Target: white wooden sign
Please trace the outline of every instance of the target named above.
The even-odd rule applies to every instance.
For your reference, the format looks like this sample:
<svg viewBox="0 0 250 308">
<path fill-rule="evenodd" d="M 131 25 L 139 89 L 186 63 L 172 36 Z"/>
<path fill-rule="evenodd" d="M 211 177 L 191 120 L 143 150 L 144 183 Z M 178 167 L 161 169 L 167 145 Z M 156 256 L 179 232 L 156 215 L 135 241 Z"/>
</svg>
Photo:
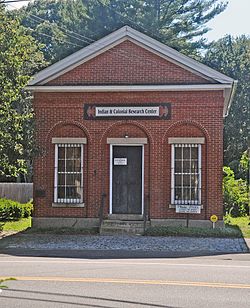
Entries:
<svg viewBox="0 0 250 308">
<path fill-rule="evenodd" d="M 127 165 L 127 158 L 114 158 L 114 165 Z"/>
<path fill-rule="evenodd" d="M 116 107 L 96 107 L 95 112 L 96 110 L 96 117 L 118 117 L 123 116 L 132 117 L 136 116 L 138 117 L 159 116 L 159 106 L 151 107 L 143 107 L 145 106 L 137 107 L 136 107 L 114 106 Z"/>
<path fill-rule="evenodd" d="M 185 213 L 189 214 L 187 213 L 194 214 L 200 214 L 201 212 L 201 206 L 199 205 L 182 205 L 176 204 L 176 213 Z"/>
<path fill-rule="evenodd" d="M 171 103 L 151 103 L 153 104 L 144 105 L 140 104 L 134 105 L 123 105 L 119 104 L 115 105 L 114 104 L 108 105 L 107 104 L 101 105 L 84 104 L 84 119 L 88 120 L 101 119 L 106 120 L 116 118 L 116 119 L 123 118 L 134 118 L 147 119 L 152 118 L 150 119 L 166 120 L 170 119 L 171 115 Z"/>
</svg>

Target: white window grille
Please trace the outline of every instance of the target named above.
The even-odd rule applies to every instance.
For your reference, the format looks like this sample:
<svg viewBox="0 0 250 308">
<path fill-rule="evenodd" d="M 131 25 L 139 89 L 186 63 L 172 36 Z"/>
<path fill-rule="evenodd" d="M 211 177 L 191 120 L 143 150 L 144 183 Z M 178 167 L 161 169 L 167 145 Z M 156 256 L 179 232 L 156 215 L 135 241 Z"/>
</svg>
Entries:
<svg viewBox="0 0 250 308">
<path fill-rule="evenodd" d="M 171 204 L 201 204 L 201 144 L 172 144 L 171 174 Z"/>
<path fill-rule="evenodd" d="M 54 203 L 83 203 L 83 144 L 75 144 L 55 144 L 55 175 L 54 198 Z"/>
</svg>

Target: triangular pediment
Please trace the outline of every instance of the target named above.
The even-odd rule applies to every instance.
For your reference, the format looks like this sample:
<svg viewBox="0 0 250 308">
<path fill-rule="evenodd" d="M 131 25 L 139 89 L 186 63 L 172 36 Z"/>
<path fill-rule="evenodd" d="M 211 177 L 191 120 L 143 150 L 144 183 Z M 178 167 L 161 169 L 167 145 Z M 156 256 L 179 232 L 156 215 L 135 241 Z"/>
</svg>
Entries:
<svg viewBox="0 0 250 308">
<path fill-rule="evenodd" d="M 171 84 L 233 84 L 233 79 L 208 67 L 147 36 L 127 26 L 118 30 L 56 63 L 36 74 L 30 82 L 28 86 L 69 85 L 93 85 L 108 84 L 112 85 L 119 84 L 129 85 L 148 84 L 168 85 Z"/>
</svg>

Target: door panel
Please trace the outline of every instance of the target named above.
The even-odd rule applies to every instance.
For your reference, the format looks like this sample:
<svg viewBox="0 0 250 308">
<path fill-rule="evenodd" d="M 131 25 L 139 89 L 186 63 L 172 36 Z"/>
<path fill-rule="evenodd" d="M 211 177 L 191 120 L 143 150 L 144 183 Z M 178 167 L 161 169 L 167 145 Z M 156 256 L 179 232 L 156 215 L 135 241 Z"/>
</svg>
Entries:
<svg viewBox="0 0 250 308">
<path fill-rule="evenodd" d="M 112 212 L 115 214 L 142 214 L 142 146 L 113 146 L 113 153 L 112 162 L 113 166 L 112 173 Z M 120 165 L 114 165 L 114 158 L 126 158 L 127 160 L 125 165 L 125 160 L 120 160 Z"/>
</svg>

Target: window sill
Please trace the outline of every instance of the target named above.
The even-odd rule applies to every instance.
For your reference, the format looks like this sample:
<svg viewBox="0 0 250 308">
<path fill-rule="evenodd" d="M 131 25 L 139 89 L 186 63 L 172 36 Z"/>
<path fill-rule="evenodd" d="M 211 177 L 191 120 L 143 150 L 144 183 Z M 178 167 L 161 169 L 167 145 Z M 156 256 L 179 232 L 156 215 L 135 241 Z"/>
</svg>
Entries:
<svg viewBox="0 0 250 308">
<path fill-rule="evenodd" d="M 169 208 L 171 209 L 175 209 L 176 208 L 176 204 L 169 204 Z M 201 204 L 192 204 L 194 205 L 202 207 L 200 208 L 203 209 L 203 205 Z M 179 204 L 182 205 L 188 205 L 186 204 Z"/>
<path fill-rule="evenodd" d="M 52 203 L 52 207 L 65 208 L 82 208 L 86 205 L 83 203 Z"/>
</svg>

